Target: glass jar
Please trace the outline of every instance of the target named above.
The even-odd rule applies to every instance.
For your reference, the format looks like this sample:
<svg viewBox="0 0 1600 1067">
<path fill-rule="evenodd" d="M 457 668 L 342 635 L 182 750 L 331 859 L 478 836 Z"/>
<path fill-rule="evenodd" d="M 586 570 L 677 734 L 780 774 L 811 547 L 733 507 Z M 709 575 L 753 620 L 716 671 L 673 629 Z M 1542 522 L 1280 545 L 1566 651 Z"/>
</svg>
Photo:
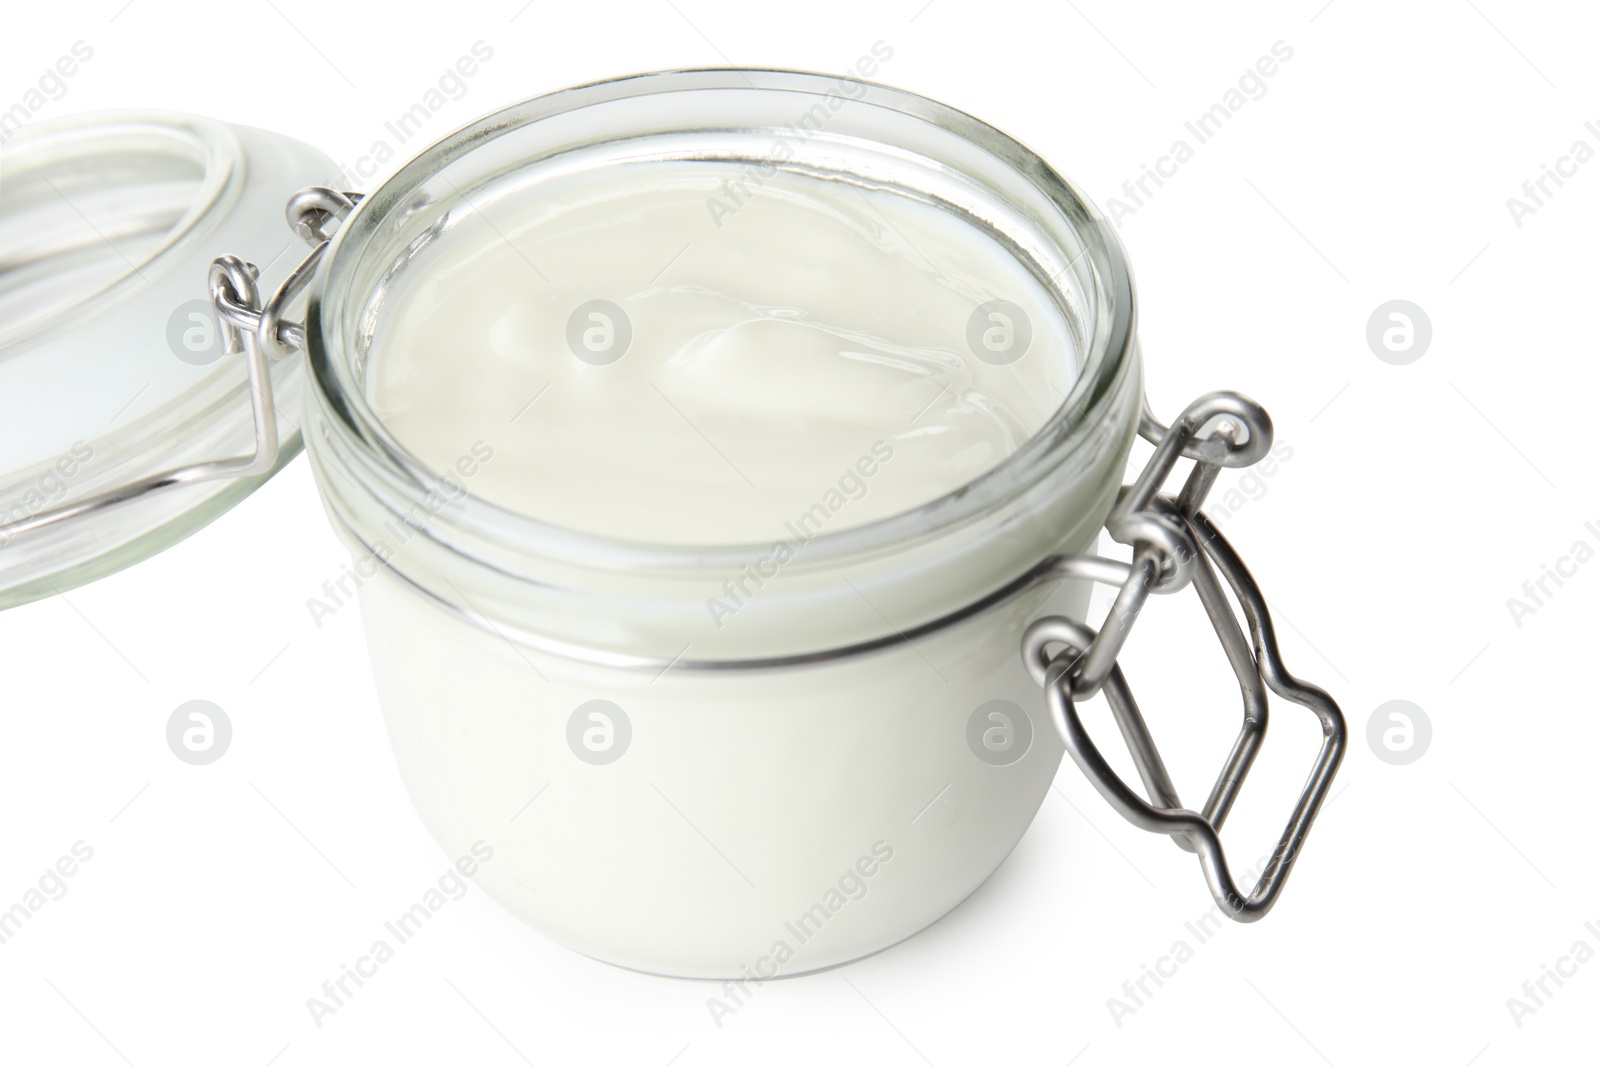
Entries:
<svg viewBox="0 0 1600 1067">
<path fill-rule="evenodd" d="M 910 631 L 1018 582 L 1051 554 L 1090 550 L 1115 498 L 1140 409 L 1130 281 L 1116 240 L 1085 199 L 1024 147 L 968 116 L 905 93 L 805 74 L 712 71 L 642 76 L 555 93 L 489 117 L 431 148 L 373 194 L 337 233 L 309 311 L 311 390 L 304 425 L 327 509 L 355 556 L 375 673 L 396 753 L 419 812 L 451 855 L 482 839 L 496 850 L 477 878 L 488 892 L 541 930 L 589 955 L 645 971 L 736 978 L 789 942 L 783 974 L 833 965 L 890 945 L 935 921 L 980 885 L 1014 847 L 1041 804 L 1064 750 L 1037 707 L 1037 688 L 1015 651 L 1027 624 L 1045 610 L 1046 590 L 1023 591 L 980 617 L 912 637 Z M 606 170 L 640 160 L 735 160 L 768 167 L 786 143 L 785 167 L 848 177 L 945 207 L 1011 250 L 1048 288 L 1082 355 L 1073 389 L 1041 431 L 986 475 L 912 511 L 810 540 L 722 626 L 706 609 L 728 580 L 771 556 L 773 545 L 674 546 L 604 539 L 539 522 L 459 491 L 464 472 L 428 470 L 393 436 L 369 401 L 386 296 L 406 272 L 440 269 L 429 247 L 485 205 L 536 195 L 544 174 Z M 979 759 L 968 740 L 970 719 L 989 704 L 1028 718 L 981 722 L 1014 735 L 1016 748 Z M 585 759 L 567 743 L 573 722 L 611 740 Z M 841 881 L 864 886 L 847 908 L 813 910 Z M 1064 591 L 1059 609 L 1083 617 L 1087 586 Z M 819 131 L 802 140 L 793 123 L 820 105 Z M 870 649 L 840 657 L 829 650 L 865 643 Z"/>
</svg>

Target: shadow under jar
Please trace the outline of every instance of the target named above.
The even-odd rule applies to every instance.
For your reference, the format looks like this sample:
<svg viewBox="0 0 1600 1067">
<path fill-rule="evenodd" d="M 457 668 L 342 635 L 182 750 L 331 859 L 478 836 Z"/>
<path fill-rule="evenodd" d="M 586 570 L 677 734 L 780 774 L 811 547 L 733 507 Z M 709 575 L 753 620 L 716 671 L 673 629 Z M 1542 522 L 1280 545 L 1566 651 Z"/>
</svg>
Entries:
<svg viewBox="0 0 1600 1067">
<path fill-rule="evenodd" d="M 961 112 L 885 87 L 798 73 L 704 71 L 639 76 L 563 91 L 492 115 L 429 149 L 359 205 L 332 240 L 311 293 L 306 333 L 312 374 L 303 429 L 328 512 L 352 552 L 380 697 L 402 773 L 422 819 L 451 856 L 493 850 L 475 880 L 500 903 L 550 937 L 594 957 L 647 972 L 714 978 L 802 973 L 867 955 L 921 930 L 955 907 L 1001 864 L 1037 813 L 1064 751 L 1018 648 L 1028 624 L 1047 610 L 1083 620 L 1088 584 L 1012 589 L 1046 556 L 1090 551 L 1116 499 L 1142 396 L 1129 277 L 1117 241 L 1086 200 L 1022 145 Z M 928 626 L 990 596 L 987 609 Z"/>
</svg>

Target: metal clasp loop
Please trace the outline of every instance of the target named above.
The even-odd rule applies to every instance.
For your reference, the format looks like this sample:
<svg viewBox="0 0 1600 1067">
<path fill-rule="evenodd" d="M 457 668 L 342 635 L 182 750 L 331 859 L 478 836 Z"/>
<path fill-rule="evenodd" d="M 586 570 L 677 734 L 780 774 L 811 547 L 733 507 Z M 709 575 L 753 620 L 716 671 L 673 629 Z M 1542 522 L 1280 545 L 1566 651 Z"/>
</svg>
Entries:
<svg viewBox="0 0 1600 1067">
<path fill-rule="evenodd" d="M 1198 853 L 1211 894 L 1228 915 L 1244 923 L 1262 918 L 1276 902 L 1342 760 L 1347 735 L 1341 710 L 1325 691 L 1297 679 L 1284 668 L 1266 601 L 1244 563 L 1199 508 L 1222 466 L 1246 466 L 1265 455 L 1271 444 L 1271 423 L 1264 410 L 1238 394 L 1213 393 L 1199 399 L 1168 429 L 1146 414 L 1139 432 L 1157 446 L 1155 454 L 1132 485 L 1125 487 L 1106 525 L 1114 538 L 1133 547 L 1133 564 L 1100 631 L 1064 617 L 1043 617 L 1023 635 L 1023 656 L 1032 675 L 1045 687 L 1051 716 L 1072 759 L 1117 812 L 1140 829 L 1170 835 L 1181 848 Z M 1151 592 L 1171 592 L 1188 584 L 1195 588 L 1239 682 L 1245 715 L 1238 737 L 1200 813 L 1184 808 L 1116 658 Z M 1268 864 L 1247 898 L 1234 882 L 1218 835 L 1259 750 L 1268 726 L 1267 690 L 1309 709 L 1320 719 L 1324 739 L 1311 773 Z M 1149 798 L 1141 797 L 1108 765 L 1082 724 L 1076 703 L 1103 690 Z M 1180 458 L 1194 459 L 1195 466 L 1177 497 L 1159 493 Z M 1247 640 L 1218 577 L 1219 570 L 1242 609 L 1251 634 Z"/>
<path fill-rule="evenodd" d="M 1104 526 L 1116 541 L 1134 547 L 1133 574 L 1123 586 L 1072 681 L 1074 699 L 1092 698 L 1105 682 L 1132 625 L 1152 592 L 1169 593 L 1181 590 L 1191 582 L 1198 553 L 1181 517 L 1196 512 L 1223 467 L 1250 466 L 1269 452 L 1273 432 L 1270 417 L 1261 406 L 1237 393 L 1209 393 L 1194 401 L 1170 427 L 1161 427 L 1145 410 L 1139 430 L 1157 449 L 1133 485 L 1125 486 Z M 1179 517 L 1151 504 L 1179 461 L 1187 456 L 1196 462 L 1180 496 Z"/>
</svg>

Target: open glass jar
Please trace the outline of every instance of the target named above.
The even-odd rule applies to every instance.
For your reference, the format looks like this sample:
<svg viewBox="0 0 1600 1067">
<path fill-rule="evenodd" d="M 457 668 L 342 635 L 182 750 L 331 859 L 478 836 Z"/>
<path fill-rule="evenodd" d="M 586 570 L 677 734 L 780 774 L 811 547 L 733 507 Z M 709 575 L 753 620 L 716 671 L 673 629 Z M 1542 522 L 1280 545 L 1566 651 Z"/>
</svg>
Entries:
<svg viewBox="0 0 1600 1067">
<path fill-rule="evenodd" d="M 1089 202 L 1022 145 L 963 113 L 881 85 L 800 73 L 715 70 L 641 75 L 554 93 L 492 115 L 435 144 L 365 199 L 316 188 L 292 199 L 289 218 L 314 252 L 264 301 L 244 260 L 222 257 L 210 273 L 224 348 L 247 355 L 260 430 L 269 357 L 309 356 L 303 430 L 329 516 L 352 552 L 380 697 L 404 779 L 426 824 L 452 856 L 493 848 L 476 879 L 498 901 L 552 937 L 590 955 L 639 970 L 701 977 L 764 978 L 836 965 L 888 946 L 937 920 L 993 873 L 1029 826 L 1066 750 L 1124 816 L 1198 853 L 1213 895 L 1242 921 L 1260 917 L 1275 901 L 1343 752 L 1343 722 L 1330 699 L 1282 670 L 1265 607 L 1247 571 L 1198 509 L 1220 467 L 1253 463 L 1271 446 L 1270 420 L 1250 400 L 1211 393 L 1165 428 L 1142 410 L 1132 285 L 1118 241 Z M 1241 683 L 1246 723 L 1203 811 L 1182 808 L 1114 659 L 1149 594 L 1196 587 Z M 1326 741 L 1272 862 L 1248 897 L 1232 883 L 1216 836 L 1265 731 L 1267 687 L 1315 711 Z M 1079 723 L 1074 704 L 1105 689 L 1150 799 L 1139 797 L 1111 771 Z M 103 495 L 34 513 L 13 534 L 45 537 L 74 517 L 128 505 Z M 1158 445 L 1135 485 L 1118 489 L 1136 432 Z M 1086 627 L 1089 585 L 1121 587 L 1105 626 Z M 1128 563 L 1090 556 L 1102 526 L 1134 550 Z M 1182 459 L 1195 465 L 1177 497 L 1159 491 Z M 1248 639 L 1225 598 L 1225 584 L 1245 612 Z M 304 328 L 284 315 L 307 292 Z"/>
</svg>

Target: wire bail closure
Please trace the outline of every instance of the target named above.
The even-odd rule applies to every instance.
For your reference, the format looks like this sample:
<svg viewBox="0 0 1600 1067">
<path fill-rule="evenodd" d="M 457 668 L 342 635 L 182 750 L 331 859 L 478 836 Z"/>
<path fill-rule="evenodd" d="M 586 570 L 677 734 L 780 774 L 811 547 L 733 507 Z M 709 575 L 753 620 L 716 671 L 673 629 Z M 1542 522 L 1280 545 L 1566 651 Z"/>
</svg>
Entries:
<svg viewBox="0 0 1600 1067">
<path fill-rule="evenodd" d="M 1050 715 L 1072 759 L 1115 810 L 1140 829 L 1170 835 L 1179 847 L 1198 854 L 1212 897 L 1233 920 L 1253 923 L 1275 905 L 1342 759 L 1347 731 L 1341 710 L 1326 692 L 1291 675 L 1283 665 L 1267 604 L 1245 564 L 1199 508 L 1223 467 L 1244 467 L 1261 459 L 1271 447 L 1272 427 L 1265 409 L 1237 393 L 1217 392 L 1197 398 L 1170 427 L 1163 427 L 1145 410 L 1138 432 L 1157 448 L 1135 482 L 1124 488 L 1105 526 L 1115 540 L 1133 547 L 1133 561 L 1099 632 L 1059 615 L 1037 619 L 1023 635 L 1023 656 L 1030 672 L 1045 689 Z M 1184 808 L 1116 658 L 1150 593 L 1173 593 L 1192 583 L 1239 682 L 1244 708 L 1244 724 L 1201 812 Z M 1263 873 L 1246 898 L 1229 871 L 1219 833 L 1256 758 L 1268 724 L 1267 690 L 1311 710 L 1321 722 L 1324 740 L 1304 788 Z M 1106 762 L 1078 716 L 1077 703 L 1103 691 L 1150 800 L 1138 795 Z M 1162 494 L 1160 488 L 1183 457 L 1195 464 L 1178 496 Z M 1216 572 L 1220 572 L 1244 612 L 1250 635 L 1247 640 Z"/>
</svg>

